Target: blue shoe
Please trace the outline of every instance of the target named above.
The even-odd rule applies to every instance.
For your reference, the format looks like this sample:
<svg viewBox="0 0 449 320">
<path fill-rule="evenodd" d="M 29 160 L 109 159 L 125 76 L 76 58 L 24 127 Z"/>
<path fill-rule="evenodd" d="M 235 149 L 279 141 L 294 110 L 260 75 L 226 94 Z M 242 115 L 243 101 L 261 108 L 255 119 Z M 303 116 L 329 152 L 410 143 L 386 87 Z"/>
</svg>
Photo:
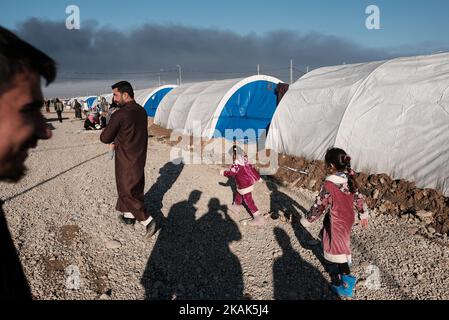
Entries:
<svg viewBox="0 0 449 320">
<path fill-rule="evenodd" d="M 347 294 L 347 290 L 344 286 L 343 284 L 342 284 L 338 286 L 332 284 L 331 286 L 330 284 L 330 290 L 340 298 L 345 297 Z"/>
<path fill-rule="evenodd" d="M 343 296 L 351 298 L 353 298 L 354 294 L 354 290 L 357 280 L 357 279 L 355 276 L 351 275 L 342 275 L 344 274 L 341 275 L 342 285 L 344 287 L 343 294 Z"/>
<path fill-rule="evenodd" d="M 351 287 L 354 288 L 357 281 L 357 278 L 355 276 L 351 275 L 343 275 L 343 274 L 339 276 L 341 276 L 341 280 L 346 283 Z"/>
</svg>

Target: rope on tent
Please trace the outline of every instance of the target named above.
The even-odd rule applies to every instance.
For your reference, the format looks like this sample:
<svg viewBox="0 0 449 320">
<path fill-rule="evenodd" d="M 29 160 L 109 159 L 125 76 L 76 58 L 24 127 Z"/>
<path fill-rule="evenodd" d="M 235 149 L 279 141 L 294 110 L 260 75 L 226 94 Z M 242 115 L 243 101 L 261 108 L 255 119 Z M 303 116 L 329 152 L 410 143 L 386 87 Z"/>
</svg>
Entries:
<svg viewBox="0 0 449 320">
<path fill-rule="evenodd" d="M 286 166 L 280 166 L 280 168 L 281 168 L 292 171 L 302 174 L 307 175 L 310 173 L 308 171 L 296 169 Z"/>
</svg>

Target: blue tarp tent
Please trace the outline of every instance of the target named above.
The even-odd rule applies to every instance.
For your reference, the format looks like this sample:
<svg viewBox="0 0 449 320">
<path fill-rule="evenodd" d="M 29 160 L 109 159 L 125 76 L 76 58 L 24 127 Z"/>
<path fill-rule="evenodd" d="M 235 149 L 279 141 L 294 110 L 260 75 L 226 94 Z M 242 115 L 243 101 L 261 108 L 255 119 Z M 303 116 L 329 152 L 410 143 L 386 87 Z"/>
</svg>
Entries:
<svg viewBox="0 0 449 320">
<path fill-rule="evenodd" d="M 233 79 L 186 84 L 171 91 L 161 102 L 155 116 L 155 124 L 170 129 L 180 131 L 184 134 L 208 139 L 222 137 L 233 140 L 233 136 L 226 136 L 226 130 L 230 131 L 235 130 L 252 131 L 256 134 L 247 138 L 252 141 L 259 136 L 257 131 L 267 129 L 276 108 L 277 97 L 275 91 L 276 85 L 282 81 L 273 77 L 262 75 L 258 75 L 242 79 Z"/>
<path fill-rule="evenodd" d="M 216 130 L 214 136 L 225 136 L 225 131 L 230 129 L 234 130 L 239 129 L 245 131 L 253 128 L 256 135 L 255 138 L 259 138 L 259 130 L 265 130 L 269 125 L 276 109 L 277 97 L 275 91 L 277 83 L 265 80 L 257 80 L 249 83 L 239 88 L 228 100 L 219 117 L 215 128 Z M 251 136 L 247 139 L 251 140 Z"/>
<path fill-rule="evenodd" d="M 175 85 L 166 85 L 156 88 L 152 88 L 140 90 L 136 90 L 135 95 L 135 99 L 137 103 L 144 107 L 147 113 L 148 117 L 154 117 L 157 109 L 159 105 L 162 100 L 172 89 L 176 87 Z"/>
<path fill-rule="evenodd" d="M 97 99 L 97 96 L 93 96 L 86 98 L 85 101 L 87 104 L 90 110 L 93 107 L 94 103 Z"/>
</svg>

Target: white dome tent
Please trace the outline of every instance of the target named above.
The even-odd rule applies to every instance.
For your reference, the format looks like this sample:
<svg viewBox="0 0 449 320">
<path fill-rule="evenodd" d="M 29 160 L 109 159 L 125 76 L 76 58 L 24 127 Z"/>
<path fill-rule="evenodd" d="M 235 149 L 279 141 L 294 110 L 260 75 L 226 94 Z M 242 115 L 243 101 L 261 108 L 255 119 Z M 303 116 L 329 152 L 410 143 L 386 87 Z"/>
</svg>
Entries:
<svg viewBox="0 0 449 320">
<path fill-rule="evenodd" d="M 106 100 L 106 101 L 108 104 L 112 104 L 113 94 L 111 93 L 107 94 L 104 95 L 104 96 Z"/>
<path fill-rule="evenodd" d="M 184 134 L 209 139 L 213 138 L 215 133 L 219 132 L 220 136 L 224 136 L 225 130 L 230 129 L 265 129 L 270 122 L 276 106 L 276 96 L 275 91 L 276 85 L 282 81 L 271 76 L 259 75 L 241 79 L 235 79 L 203 82 L 184 85 L 174 89 L 162 100 L 155 116 L 155 124 L 165 128 L 175 130 Z"/>
<path fill-rule="evenodd" d="M 308 73 L 291 86 L 281 101 L 274 115 L 267 139 L 266 147 L 280 153 L 296 156 L 303 156 L 309 159 L 323 159 L 327 149 L 333 146 L 345 149 L 353 158 L 352 162 L 355 169 L 369 173 L 387 173 L 393 178 L 414 181 L 418 187 L 441 190 L 445 195 L 449 195 L 449 53 L 415 57 L 398 58 L 386 61 L 321 68 Z"/>
<path fill-rule="evenodd" d="M 155 114 L 158 108 L 160 103 L 165 96 L 167 94 L 173 89 L 177 87 L 176 85 L 165 85 L 160 87 L 137 90 L 134 93 L 134 97 L 135 101 L 145 109 L 147 113 L 148 117 L 154 117 Z"/>
<path fill-rule="evenodd" d="M 144 107 L 149 117 L 154 117 L 156 111 L 161 101 L 167 93 L 169 93 L 172 89 L 178 87 L 175 85 L 164 85 L 164 86 L 148 88 L 134 91 L 134 98 L 137 103 L 143 107 Z M 105 98 L 108 104 L 112 104 L 113 94 L 109 93 L 110 94 L 104 94 L 100 96 Z M 98 103 L 98 99 L 92 104 Z"/>
</svg>

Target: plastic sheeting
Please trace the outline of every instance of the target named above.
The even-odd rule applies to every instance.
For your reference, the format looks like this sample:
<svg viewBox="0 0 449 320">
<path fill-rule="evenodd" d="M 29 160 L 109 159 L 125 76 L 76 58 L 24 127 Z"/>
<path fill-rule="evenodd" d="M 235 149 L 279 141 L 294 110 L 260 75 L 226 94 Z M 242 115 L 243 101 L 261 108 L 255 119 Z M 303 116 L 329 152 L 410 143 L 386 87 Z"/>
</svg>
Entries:
<svg viewBox="0 0 449 320">
<path fill-rule="evenodd" d="M 281 80 L 268 76 L 260 75 L 242 79 L 232 79 L 217 81 L 211 81 L 184 85 L 174 89 L 162 100 L 155 116 L 155 123 L 163 127 L 198 137 L 213 138 L 216 127 L 219 132 L 226 130 L 239 127 L 244 130 L 248 128 L 256 129 L 265 129 L 276 107 L 276 96 L 274 92 L 276 85 Z M 241 110 L 245 110 L 242 115 Z"/>
<path fill-rule="evenodd" d="M 401 58 L 385 61 L 321 68 L 307 74 L 292 85 L 280 103 L 274 115 L 267 138 L 267 147 L 280 153 L 297 156 L 303 156 L 309 159 L 323 159 L 327 149 L 333 146 L 343 148 L 351 155 L 353 168 L 369 173 L 386 173 L 396 179 L 400 178 L 416 182 L 418 187 L 441 190 L 445 195 L 449 196 L 449 53 L 435 55 Z"/>
<path fill-rule="evenodd" d="M 144 107 L 147 113 L 148 117 L 154 117 L 156 111 L 161 101 L 165 96 L 169 92 L 176 86 L 174 85 L 165 85 L 167 86 L 155 87 L 146 89 L 138 90 L 134 91 L 134 97 L 136 102 L 143 107 Z"/>
<path fill-rule="evenodd" d="M 216 126 L 217 133 L 224 137 L 226 129 L 240 129 L 243 131 L 250 129 L 258 129 L 254 131 L 254 138 L 259 139 L 259 129 L 266 130 L 270 123 L 273 115 L 276 109 L 277 101 L 277 96 L 275 92 L 276 84 L 269 81 L 260 80 L 249 83 L 237 90 L 227 102 L 220 116 Z"/>
<path fill-rule="evenodd" d="M 91 108 L 92 108 L 94 104 L 97 100 L 97 96 L 90 96 L 92 97 L 88 97 L 85 101 L 86 102 L 88 107 Z"/>
<path fill-rule="evenodd" d="M 155 92 L 150 95 L 147 100 L 143 105 L 149 117 L 154 117 L 158 107 L 159 107 L 160 103 L 165 96 L 172 90 L 177 86 L 166 86 L 164 87 L 158 88 Z"/>
</svg>

